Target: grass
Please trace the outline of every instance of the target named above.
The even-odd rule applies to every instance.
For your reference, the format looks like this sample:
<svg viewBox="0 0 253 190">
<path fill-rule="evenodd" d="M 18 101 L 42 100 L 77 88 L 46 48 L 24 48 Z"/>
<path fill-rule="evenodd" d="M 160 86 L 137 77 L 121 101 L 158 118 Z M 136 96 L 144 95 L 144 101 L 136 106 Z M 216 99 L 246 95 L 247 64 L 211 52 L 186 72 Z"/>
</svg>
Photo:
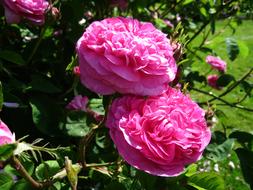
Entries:
<svg viewBox="0 0 253 190">
<path fill-rule="evenodd" d="M 249 69 L 253 67 L 253 21 L 243 21 L 243 23 L 237 27 L 235 32 L 229 27 L 225 27 L 229 20 L 224 20 L 216 22 L 216 31 L 214 35 L 210 35 L 204 46 L 213 49 L 215 54 L 227 62 L 227 71 L 226 73 L 234 76 L 236 80 L 240 79 Z M 234 151 L 232 151 L 230 156 L 223 160 L 216 163 L 211 160 L 209 170 L 212 171 L 217 172 L 217 175 L 221 175 L 225 181 L 226 190 L 249 190 L 250 188 L 248 184 L 244 181 L 240 168 L 240 163 Z M 223 125 L 227 128 L 226 132 L 229 133 L 235 130 L 239 130 L 253 133 L 253 112 L 246 111 L 232 107 L 217 105 L 222 102 L 216 101 L 216 108 L 224 112 L 227 117 L 218 118 L 218 124 L 211 130 L 224 130 Z M 196 54 L 204 60 L 196 60 L 192 65 L 192 69 L 199 72 L 202 75 L 207 76 L 207 74 L 218 74 L 218 72 L 210 69 L 212 68 L 204 61 L 208 53 L 199 52 Z M 227 52 L 225 40 L 227 38 L 234 38 L 240 45 L 240 52 L 237 58 L 233 62 L 229 58 Z M 239 99 L 244 96 L 244 92 L 241 86 L 238 87 L 222 98 L 230 102 L 235 102 Z M 196 88 L 218 95 L 225 91 L 227 89 L 220 90 L 216 90 L 202 83 L 197 83 L 195 87 Z M 206 96 L 206 95 L 191 91 L 192 98 L 199 102 L 211 99 L 211 97 Z M 253 96 L 246 98 L 246 100 L 240 104 L 253 110 Z M 204 35 L 208 30 L 208 28 L 192 42 L 192 45 L 198 47 L 202 40 Z M 253 74 L 246 79 L 249 83 L 253 84 Z M 215 164 L 219 166 L 219 173 L 213 169 Z M 234 162 L 235 168 L 230 167 L 228 162 Z M 204 159 L 199 165 L 201 165 L 208 160 Z"/>
<path fill-rule="evenodd" d="M 227 70 L 227 74 L 230 74 L 234 76 L 236 80 L 240 79 L 249 69 L 253 67 L 253 21 L 243 21 L 243 23 L 237 27 L 234 34 L 233 31 L 229 26 L 224 29 L 224 27 L 228 21 L 224 20 L 216 23 L 216 32 L 214 35 L 210 35 L 205 46 L 212 48 L 217 55 L 227 62 L 228 69 Z M 250 112 L 226 106 L 221 106 L 217 105 L 217 109 L 221 110 L 227 115 L 222 121 L 226 126 L 232 130 L 241 130 L 249 132 L 253 132 L 253 112 Z M 232 38 L 236 40 L 240 45 L 240 52 L 237 58 L 233 61 L 229 60 L 226 48 L 225 38 Z M 244 96 L 244 92 L 242 91 L 242 87 L 239 86 L 230 93 L 223 97 L 230 102 L 235 102 L 239 99 Z M 206 75 L 211 67 L 204 62 L 197 61 L 192 64 L 193 70 L 199 71 L 201 75 Z M 212 93 L 218 95 L 223 92 L 226 88 L 220 91 L 207 86 L 203 86 L 203 84 L 198 84 L 196 88 L 201 88 L 201 89 Z M 253 97 L 249 97 L 240 105 L 253 109 Z M 207 100 L 211 98 L 204 95 L 197 93 L 193 93 L 193 98 L 199 101 Z M 200 35 L 193 43 L 194 45 L 198 45 L 204 37 Z M 204 60 L 208 53 L 196 52 Z M 247 81 L 253 84 L 253 75 L 247 78 Z M 221 129 L 221 122 L 216 126 Z M 210 74 L 216 73 L 216 71 L 211 71 Z M 218 100 L 214 103 L 220 103 Z"/>
</svg>

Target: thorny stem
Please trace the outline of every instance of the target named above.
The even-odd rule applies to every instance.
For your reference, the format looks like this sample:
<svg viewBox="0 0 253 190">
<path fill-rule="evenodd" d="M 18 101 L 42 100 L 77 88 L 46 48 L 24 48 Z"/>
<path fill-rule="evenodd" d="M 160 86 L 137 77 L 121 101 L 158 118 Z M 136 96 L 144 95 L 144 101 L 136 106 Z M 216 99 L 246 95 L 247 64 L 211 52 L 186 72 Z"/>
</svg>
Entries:
<svg viewBox="0 0 253 190">
<path fill-rule="evenodd" d="M 221 104 L 219 105 L 224 105 L 237 108 L 240 109 L 248 111 L 253 112 L 253 109 L 245 107 L 241 105 L 232 104 L 221 98 L 220 97 L 213 94 L 212 93 L 197 89 L 192 87 L 191 89 L 193 90 L 201 93 L 212 97 L 224 103 L 225 104 Z M 210 101 L 207 101 L 207 103 L 210 103 Z M 201 103 L 199 104 L 204 104 L 202 103 Z"/>
<path fill-rule="evenodd" d="M 94 136 L 96 130 L 102 126 L 104 125 L 106 119 L 107 111 L 108 113 L 108 108 L 111 103 L 113 97 L 111 96 L 108 103 L 107 107 L 103 108 L 105 109 L 105 116 L 102 120 L 98 125 L 94 125 L 89 133 L 81 139 L 79 148 L 81 163 L 84 170 L 87 167 L 86 164 L 85 158 L 86 154 L 86 149 L 88 145 Z M 104 97 L 105 99 L 105 96 Z"/>
<path fill-rule="evenodd" d="M 17 171 L 22 177 L 23 175 L 23 178 L 30 182 L 33 187 L 37 189 L 42 189 L 42 188 L 51 186 L 54 182 L 55 181 L 51 181 L 39 182 L 32 178 L 24 167 L 18 159 L 14 156 L 11 159 L 11 164 Z"/>
</svg>

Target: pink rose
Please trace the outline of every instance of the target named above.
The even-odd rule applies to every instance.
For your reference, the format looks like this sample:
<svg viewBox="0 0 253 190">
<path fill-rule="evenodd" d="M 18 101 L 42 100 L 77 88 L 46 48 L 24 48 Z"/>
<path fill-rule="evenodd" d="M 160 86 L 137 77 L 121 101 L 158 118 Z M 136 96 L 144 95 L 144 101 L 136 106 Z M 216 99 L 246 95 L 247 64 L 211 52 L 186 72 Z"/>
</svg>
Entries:
<svg viewBox="0 0 253 190">
<path fill-rule="evenodd" d="M 14 143 L 15 141 L 15 134 L 12 134 L 8 127 L 7 126 L 4 122 L 0 120 L 0 146 L 5 144 Z"/>
<path fill-rule="evenodd" d="M 71 102 L 66 106 L 67 109 L 74 110 L 85 111 L 86 113 L 87 109 L 88 97 L 79 95 L 77 96 L 75 96 Z"/>
<path fill-rule="evenodd" d="M 146 98 L 137 96 L 130 95 L 115 99 L 110 107 L 106 123 L 106 125 L 110 130 L 110 135 L 116 146 L 120 154 L 129 164 L 150 174 L 161 176 L 177 176 L 184 170 L 184 166 L 192 163 L 200 159 L 203 151 L 210 141 L 211 134 L 204 117 L 205 113 L 202 109 L 187 96 L 183 94 L 178 90 L 170 88 L 167 92 L 159 96 Z"/>
<path fill-rule="evenodd" d="M 210 75 L 207 77 L 207 81 L 208 85 L 214 88 L 219 90 L 223 88 L 221 86 L 220 88 L 217 84 L 217 81 L 219 77 L 218 75 Z"/>
<path fill-rule="evenodd" d="M 24 18 L 30 21 L 34 24 L 36 25 L 40 25 L 44 24 L 44 14 L 46 10 L 48 7 L 48 2 L 44 0 L 3 0 L 3 4 L 5 9 L 5 16 L 8 24 L 17 23 L 19 23 L 22 18 Z"/>
<path fill-rule="evenodd" d="M 76 49 L 78 54 L 81 74 L 80 78 L 83 85 L 84 85 L 94 92 L 105 95 L 112 94 L 116 92 L 123 93 L 123 94 L 128 93 L 139 95 L 158 95 L 166 90 L 168 82 L 172 81 L 175 77 L 177 69 L 170 40 L 166 38 L 166 35 L 154 27 L 151 23 L 145 22 L 139 22 L 137 19 L 117 17 L 119 18 L 109 18 L 99 21 L 94 22 L 87 28 L 82 37 L 78 40 Z"/>
<path fill-rule="evenodd" d="M 227 71 L 226 70 L 226 62 L 222 60 L 217 57 L 211 56 L 210 55 L 206 57 L 206 62 L 212 66 L 213 68 L 223 72 Z"/>
</svg>

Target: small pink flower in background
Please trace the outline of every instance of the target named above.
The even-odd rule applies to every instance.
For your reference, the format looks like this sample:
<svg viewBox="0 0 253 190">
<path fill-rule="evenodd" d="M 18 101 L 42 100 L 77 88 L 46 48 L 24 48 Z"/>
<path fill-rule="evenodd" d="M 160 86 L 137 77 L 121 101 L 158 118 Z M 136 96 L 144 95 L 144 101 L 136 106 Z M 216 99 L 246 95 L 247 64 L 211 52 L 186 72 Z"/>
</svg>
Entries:
<svg viewBox="0 0 253 190">
<path fill-rule="evenodd" d="M 59 10 L 55 7 L 52 7 L 51 9 L 51 13 L 54 20 L 57 20 L 61 18 L 61 14 Z"/>
<path fill-rule="evenodd" d="M 111 4 L 109 4 L 113 7 L 118 7 L 122 10 L 126 10 L 128 6 L 128 0 L 111 0 Z"/>
<path fill-rule="evenodd" d="M 80 70 L 79 66 L 75 66 L 73 69 L 73 73 L 77 76 L 80 76 Z"/>
<path fill-rule="evenodd" d="M 163 20 L 166 25 L 170 28 L 174 28 L 174 26 L 169 20 L 165 19 L 166 20 Z"/>
<path fill-rule="evenodd" d="M 72 101 L 71 99 L 71 101 L 66 107 L 67 109 L 74 110 L 85 111 L 86 113 L 87 109 L 88 97 L 79 95 L 78 95 L 74 97 Z"/>
<path fill-rule="evenodd" d="M 15 134 L 12 134 L 8 127 L 7 126 L 4 122 L 0 120 L 0 146 L 5 144 L 14 143 L 15 141 Z"/>
<path fill-rule="evenodd" d="M 76 49 L 79 57 L 80 77 L 82 84 L 91 90 L 99 94 L 108 95 L 117 92 L 124 94 L 149 95 L 158 95 L 164 92 L 167 88 L 167 84 L 174 79 L 177 71 L 177 66 L 173 56 L 174 54 L 170 40 L 166 36 L 166 35 L 154 27 L 151 23 L 145 22 L 140 22 L 136 19 L 119 17 L 117 18 L 108 18 L 101 21 L 94 22 L 87 28 L 82 37 L 78 40 Z"/>
<path fill-rule="evenodd" d="M 169 88 L 166 93 L 159 96 L 152 96 L 146 99 L 142 97 L 129 95 L 115 99 L 109 109 L 106 125 L 110 130 L 110 135 L 116 146 L 121 156 L 131 165 L 139 169 L 154 175 L 163 176 L 176 176 L 183 172 L 185 166 L 199 160 L 205 148 L 209 143 L 211 136 L 210 130 L 207 126 L 205 118 L 205 112 L 187 96 L 183 94 L 178 90 Z"/>
<path fill-rule="evenodd" d="M 89 20 L 93 18 L 94 16 L 92 12 L 90 11 L 86 11 L 84 14 L 85 17 L 87 17 L 85 18 Z"/>
<path fill-rule="evenodd" d="M 44 17 L 45 12 L 49 5 L 47 1 L 43 0 L 2 0 L 4 8 L 5 8 L 5 16 L 8 24 L 16 23 L 20 22 L 22 18 L 24 18 L 36 25 L 40 25 L 44 24 L 45 16 Z"/>
<path fill-rule="evenodd" d="M 223 88 L 221 87 L 217 86 L 217 81 L 219 77 L 220 76 L 213 74 L 215 75 L 210 75 L 207 77 L 207 81 L 208 85 L 214 88 L 219 90 Z"/>
<path fill-rule="evenodd" d="M 211 56 L 210 55 L 206 57 L 206 62 L 212 66 L 213 68 L 218 70 L 222 72 L 225 72 L 226 70 L 227 65 L 226 62 L 217 57 Z"/>
</svg>

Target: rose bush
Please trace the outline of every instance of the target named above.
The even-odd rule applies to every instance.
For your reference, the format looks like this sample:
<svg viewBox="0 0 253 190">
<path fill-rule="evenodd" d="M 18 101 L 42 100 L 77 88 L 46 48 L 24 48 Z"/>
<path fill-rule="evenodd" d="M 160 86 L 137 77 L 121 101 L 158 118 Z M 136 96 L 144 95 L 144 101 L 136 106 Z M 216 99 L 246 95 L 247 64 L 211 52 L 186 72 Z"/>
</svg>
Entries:
<svg viewBox="0 0 253 190">
<path fill-rule="evenodd" d="M 187 96 L 183 94 L 178 90 L 170 88 L 167 92 L 159 96 L 150 97 L 146 99 L 142 97 L 128 95 L 114 100 L 109 110 L 106 125 L 110 130 L 110 135 L 122 157 L 131 165 L 137 168 L 145 171 L 151 174 L 161 176 L 177 176 L 184 170 L 184 166 L 197 161 L 200 157 L 204 149 L 208 144 L 211 137 L 211 133 L 207 125 L 204 117 L 205 113 L 202 109 Z"/>
<path fill-rule="evenodd" d="M 15 142 L 15 134 L 12 134 L 8 127 L 4 122 L 0 120 L 0 145 L 2 145 Z"/>
<path fill-rule="evenodd" d="M 210 55 L 206 57 L 206 62 L 212 66 L 212 68 L 219 70 L 217 71 L 225 72 L 226 70 L 227 65 L 226 62 L 217 57 L 213 56 L 210 56 Z"/>
<path fill-rule="evenodd" d="M 14 23 L 18 23 L 20 22 L 22 18 L 24 18 L 28 20 L 32 23 L 36 25 L 40 25 L 44 24 L 45 16 L 44 17 L 45 12 L 49 5 L 47 1 L 45 0 L 3 0 L 3 5 L 5 9 L 5 15 L 7 23 L 11 24 Z"/>
<path fill-rule="evenodd" d="M 80 78 L 82 83 L 91 90 L 97 93 L 105 95 L 112 94 L 115 92 L 124 93 L 129 93 L 139 95 L 158 95 L 167 89 L 167 83 L 174 80 L 177 68 L 173 54 L 174 54 L 171 42 L 166 36 L 166 35 L 154 27 L 151 23 L 145 22 L 139 22 L 137 19 L 117 17 L 119 18 L 108 18 L 100 21 L 93 22 L 86 30 L 77 43 L 77 51 L 79 59 L 80 69 L 81 74 Z"/>
</svg>

